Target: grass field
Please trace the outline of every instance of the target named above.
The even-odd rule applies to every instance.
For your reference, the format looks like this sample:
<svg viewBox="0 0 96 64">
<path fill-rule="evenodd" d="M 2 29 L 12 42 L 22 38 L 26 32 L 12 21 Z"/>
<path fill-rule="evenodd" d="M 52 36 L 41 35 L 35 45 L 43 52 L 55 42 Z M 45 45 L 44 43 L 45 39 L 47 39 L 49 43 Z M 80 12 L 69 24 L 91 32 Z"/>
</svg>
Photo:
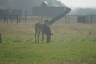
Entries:
<svg viewBox="0 0 96 64">
<path fill-rule="evenodd" d="M 2 34 L 3 39 L 3 43 L 0 44 L 0 64 L 96 64 L 96 25 L 94 24 L 90 25 L 92 24 L 55 24 L 51 27 L 54 34 L 52 38 L 52 42 L 48 44 L 49 43 L 44 42 L 43 44 L 42 42 L 39 44 L 34 44 L 34 32 L 33 27 L 34 29 L 34 23 L 32 24 L 0 24 L 0 31 Z"/>
</svg>

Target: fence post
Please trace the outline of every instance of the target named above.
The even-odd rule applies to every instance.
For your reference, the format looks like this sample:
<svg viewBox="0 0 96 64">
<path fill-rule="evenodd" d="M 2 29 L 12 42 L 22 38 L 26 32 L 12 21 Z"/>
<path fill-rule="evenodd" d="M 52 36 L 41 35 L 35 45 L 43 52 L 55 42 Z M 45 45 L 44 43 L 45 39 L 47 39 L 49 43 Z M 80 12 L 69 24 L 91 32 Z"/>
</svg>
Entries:
<svg viewBox="0 0 96 64">
<path fill-rule="evenodd" d="M 28 11 L 26 10 L 24 11 L 25 15 L 25 25 L 27 22 L 27 15 Z"/>
<path fill-rule="evenodd" d="M 0 32 L 0 43 L 2 43 L 2 34 Z"/>
</svg>

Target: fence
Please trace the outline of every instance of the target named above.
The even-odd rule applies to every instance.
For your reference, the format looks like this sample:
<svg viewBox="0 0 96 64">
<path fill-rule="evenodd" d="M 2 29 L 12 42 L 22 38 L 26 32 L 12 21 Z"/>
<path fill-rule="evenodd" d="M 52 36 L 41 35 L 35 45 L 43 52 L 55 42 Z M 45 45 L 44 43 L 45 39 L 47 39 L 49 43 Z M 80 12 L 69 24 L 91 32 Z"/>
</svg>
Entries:
<svg viewBox="0 0 96 64">
<path fill-rule="evenodd" d="M 89 15 L 81 16 L 74 15 L 70 15 L 66 16 L 63 18 L 57 21 L 60 21 L 56 23 L 67 23 L 68 24 L 73 23 L 77 23 L 90 24 L 96 24 L 96 15 Z M 0 17 L 0 23 L 9 24 L 26 24 L 27 23 L 28 24 L 34 22 L 40 21 L 41 19 L 41 17 L 34 16 L 36 17 L 32 16 L 22 16 L 18 17 L 11 17 L 13 18 L 2 17 L 4 18 Z M 49 17 L 43 17 L 43 21 L 44 19 L 48 19 L 51 20 L 53 18 L 51 17 L 47 18 Z"/>
</svg>

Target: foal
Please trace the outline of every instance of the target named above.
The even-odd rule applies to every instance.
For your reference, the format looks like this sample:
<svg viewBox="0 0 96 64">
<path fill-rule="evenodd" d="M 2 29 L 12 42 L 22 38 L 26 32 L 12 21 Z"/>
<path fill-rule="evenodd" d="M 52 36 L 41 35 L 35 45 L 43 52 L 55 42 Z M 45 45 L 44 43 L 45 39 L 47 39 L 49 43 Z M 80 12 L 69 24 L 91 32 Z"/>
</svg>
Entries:
<svg viewBox="0 0 96 64">
<path fill-rule="evenodd" d="M 42 35 L 42 41 L 44 41 L 44 36 L 45 34 L 47 38 L 46 42 L 49 43 L 51 40 L 51 30 L 48 24 L 47 25 L 48 21 L 47 19 L 44 24 L 36 23 L 35 26 L 35 43 L 39 43 L 40 32 Z"/>
</svg>

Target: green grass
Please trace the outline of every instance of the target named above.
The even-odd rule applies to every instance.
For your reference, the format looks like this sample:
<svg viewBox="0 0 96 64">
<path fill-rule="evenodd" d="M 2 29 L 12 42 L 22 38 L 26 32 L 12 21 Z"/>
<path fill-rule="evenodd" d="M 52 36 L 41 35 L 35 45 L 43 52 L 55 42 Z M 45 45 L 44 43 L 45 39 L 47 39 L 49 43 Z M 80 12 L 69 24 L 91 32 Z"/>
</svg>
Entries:
<svg viewBox="0 0 96 64">
<path fill-rule="evenodd" d="M 34 41 L 34 31 L 32 25 L 27 24 L 21 25 L 10 25 L 12 24 L 6 25 L 2 24 L 1 26 L 0 24 L 0 29 L 3 35 L 3 43 L 0 44 L 0 64 L 96 64 L 96 40 L 95 31 L 96 33 L 95 25 L 90 25 L 74 24 L 59 24 L 52 26 L 53 32 L 54 32 L 53 41 L 50 43 L 43 42 L 45 43 L 40 42 L 40 44 L 35 44 Z M 91 30 L 92 34 L 90 35 L 89 33 Z"/>
</svg>

